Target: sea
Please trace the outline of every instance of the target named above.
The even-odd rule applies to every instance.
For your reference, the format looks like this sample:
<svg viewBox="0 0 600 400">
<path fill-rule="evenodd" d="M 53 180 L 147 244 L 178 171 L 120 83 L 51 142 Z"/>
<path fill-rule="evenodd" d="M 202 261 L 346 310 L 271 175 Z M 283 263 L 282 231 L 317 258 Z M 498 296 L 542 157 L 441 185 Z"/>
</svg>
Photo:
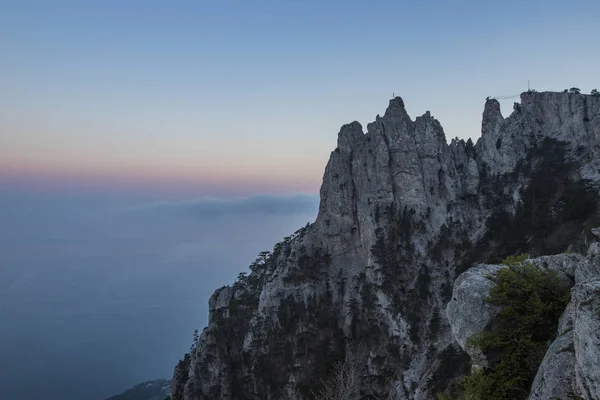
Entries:
<svg viewBox="0 0 600 400">
<path fill-rule="evenodd" d="M 102 400 L 141 382 L 159 378 L 170 378 L 175 364 L 190 347 L 194 329 L 206 326 L 208 298 L 216 288 L 233 282 L 239 272 L 248 271 L 248 266 L 260 251 L 272 249 L 274 243 L 315 219 L 318 206 L 318 197 L 309 195 L 279 196 L 263 195 L 244 198 L 185 197 L 164 199 L 157 195 L 39 190 L 0 188 L 0 400 Z"/>
</svg>

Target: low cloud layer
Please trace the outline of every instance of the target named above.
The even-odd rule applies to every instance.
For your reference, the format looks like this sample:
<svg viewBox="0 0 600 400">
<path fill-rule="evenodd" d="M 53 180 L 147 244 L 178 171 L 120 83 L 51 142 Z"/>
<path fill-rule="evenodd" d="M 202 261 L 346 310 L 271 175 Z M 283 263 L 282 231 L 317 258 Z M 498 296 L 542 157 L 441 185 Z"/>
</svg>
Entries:
<svg viewBox="0 0 600 400">
<path fill-rule="evenodd" d="M 171 375 L 173 366 L 189 347 L 193 330 L 207 324 L 207 299 L 217 287 L 233 282 L 239 272 L 245 271 L 260 251 L 272 249 L 274 244 L 315 218 L 318 210 L 318 197 L 303 195 L 169 201 L 143 201 L 125 196 L 114 196 L 9 193 L 0 197 L 0 318 L 4 323 L 0 335 L 0 393 L 8 398 L 40 398 L 68 400 L 82 399 L 99 400 L 142 381 Z M 45 377 L 32 382 L 29 377 L 33 375 Z"/>
<path fill-rule="evenodd" d="M 301 213 L 313 213 L 318 209 L 319 199 L 317 195 L 298 195 L 286 196 L 258 195 L 249 197 L 229 199 L 211 198 L 205 198 L 189 200 L 169 201 L 157 201 L 137 204 L 120 210 L 121 212 L 134 211 L 154 211 L 171 210 L 176 209 L 191 212 L 198 216 L 207 217 L 220 217 L 226 215 L 273 215 L 280 214 L 285 215 Z"/>
</svg>

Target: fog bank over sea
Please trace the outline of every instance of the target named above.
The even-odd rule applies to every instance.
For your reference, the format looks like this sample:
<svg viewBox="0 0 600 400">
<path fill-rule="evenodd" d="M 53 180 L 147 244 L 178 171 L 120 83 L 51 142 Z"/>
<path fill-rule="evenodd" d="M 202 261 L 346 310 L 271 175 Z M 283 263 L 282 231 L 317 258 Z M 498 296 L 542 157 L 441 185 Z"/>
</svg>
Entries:
<svg viewBox="0 0 600 400">
<path fill-rule="evenodd" d="M 240 199 L 187 199 L 163 201 L 159 198 L 128 194 L 102 194 L 46 193 L 12 189 L 0 191 L 0 373 L 0 400 L 57 400 L 104 399 L 140 382 L 161 377 L 170 378 L 174 365 L 190 345 L 193 331 L 206 325 L 208 296 L 219 286 L 231 283 L 254 259 L 258 252 L 271 249 L 275 243 L 315 218 L 318 206 L 318 196 L 256 196 Z"/>
</svg>

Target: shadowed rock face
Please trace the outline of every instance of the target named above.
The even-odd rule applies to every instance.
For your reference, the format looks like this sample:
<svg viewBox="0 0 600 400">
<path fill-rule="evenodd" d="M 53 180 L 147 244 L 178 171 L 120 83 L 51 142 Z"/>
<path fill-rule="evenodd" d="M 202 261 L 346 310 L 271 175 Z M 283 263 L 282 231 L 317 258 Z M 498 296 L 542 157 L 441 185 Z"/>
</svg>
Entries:
<svg viewBox="0 0 600 400">
<path fill-rule="evenodd" d="M 412 121 L 399 97 L 391 100 L 385 114 L 368 125 L 366 133 L 357 121 L 342 127 L 324 174 L 319 213 L 315 222 L 290 236 L 251 266 L 252 273 L 229 287 L 218 289 L 209 301 L 210 319 L 187 363 L 179 364 L 172 388 L 173 399 L 279 399 L 285 385 L 293 381 L 305 396 L 316 390 L 332 364 L 345 358 L 361 367 L 361 395 L 365 398 L 393 385 L 400 399 L 426 399 L 469 370 L 470 358 L 457 346 L 446 316 L 446 303 L 451 299 L 454 279 L 476 262 L 495 262 L 508 255 L 523 252 L 540 255 L 584 248 L 590 228 L 600 224 L 597 213 L 600 136 L 600 97 L 557 93 L 523 93 L 520 106 L 506 119 L 501 116 L 498 101 L 487 100 L 483 114 L 482 137 L 474 144 L 460 140 L 447 143 L 441 124 L 428 112 Z M 564 273 L 572 279 L 574 271 Z"/>
</svg>

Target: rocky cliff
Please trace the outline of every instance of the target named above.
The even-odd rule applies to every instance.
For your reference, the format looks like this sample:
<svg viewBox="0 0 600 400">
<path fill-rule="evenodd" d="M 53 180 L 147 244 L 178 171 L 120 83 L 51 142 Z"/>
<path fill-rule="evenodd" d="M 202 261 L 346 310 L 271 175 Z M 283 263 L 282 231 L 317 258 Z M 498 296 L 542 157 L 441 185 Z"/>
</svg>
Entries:
<svg viewBox="0 0 600 400">
<path fill-rule="evenodd" d="M 600 185 L 600 97 L 568 93 L 526 92 L 507 119 L 502 116 L 497 100 L 487 100 L 483 114 L 482 135 L 476 144 L 455 139 L 448 144 L 441 124 L 428 112 L 412 121 L 399 97 L 392 99 L 385 113 L 367 126 L 366 133 L 357 121 L 342 127 L 322 180 L 320 210 L 315 222 L 297 231 L 252 263 L 250 275 L 240 277 L 234 284 L 217 290 L 209 300 L 210 320 L 191 353 L 176 368 L 172 386 L 172 399 L 280 399 L 284 388 L 292 383 L 307 399 L 317 390 L 334 363 L 344 359 L 360 367 L 359 398 L 373 398 L 391 389 L 399 399 L 428 399 L 471 370 L 471 357 L 463 349 L 468 336 L 485 327 L 496 311 L 481 302 L 486 290 L 486 278 L 469 268 L 481 262 L 494 263 L 509 255 L 527 253 L 537 256 L 568 251 L 584 253 L 592 240 L 591 228 L 599 225 L 598 192 Z M 567 339 L 567 348 L 588 349 L 599 344 L 592 325 L 597 303 L 590 304 L 596 286 L 588 284 L 596 272 L 591 267 L 569 276 L 575 284 L 573 298 L 560 327 L 578 326 Z M 597 358 L 570 357 L 569 382 L 577 382 L 578 394 L 587 399 L 597 398 L 598 382 L 585 375 L 585 368 L 597 366 Z M 549 377 L 559 373 L 548 366 L 559 352 L 554 344 L 536 381 L 533 393 L 551 393 Z M 466 286 L 471 297 L 462 294 L 460 309 L 445 308 Z M 476 267 L 493 273 L 498 267 L 489 265 Z"/>
</svg>

